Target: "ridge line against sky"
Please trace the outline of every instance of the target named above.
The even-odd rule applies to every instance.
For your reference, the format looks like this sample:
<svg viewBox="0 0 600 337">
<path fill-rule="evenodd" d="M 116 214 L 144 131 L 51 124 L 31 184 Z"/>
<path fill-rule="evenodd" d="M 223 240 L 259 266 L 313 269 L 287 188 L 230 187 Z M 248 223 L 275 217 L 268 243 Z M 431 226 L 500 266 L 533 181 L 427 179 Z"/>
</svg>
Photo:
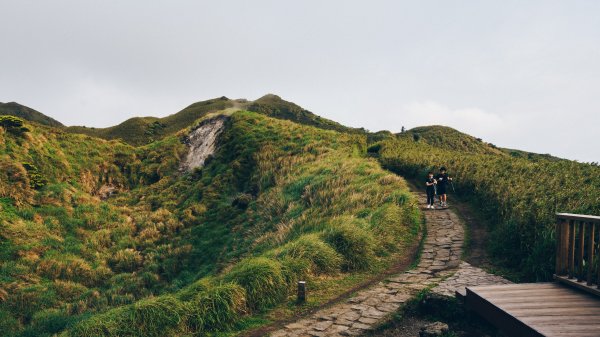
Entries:
<svg viewBox="0 0 600 337">
<path fill-rule="evenodd" d="M 216 3 L 177 0 L 166 3 L 135 1 L 0 1 L 0 11 L 4 12 L 0 36 L 8 52 L 0 53 L 0 102 L 17 101 L 69 125 L 112 126 L 134 116 L 167 116 L 196 101 L 222 96 L 255 99 L 270 91 L 317 114 L 349 126 L 398 132 L 402 126 L 447 125 L 500 146 L 584 161 L 600 161 L 600 148 L 592 141 L 600 120 L 600 19 L 600 1 L 510 1 L 496 2 L 458 1 L 452 2 L 426 1 L 417 3 L 404 1 L 306 1 L 295 3 L 276 1 L 231 1 Z"/>
</svg>

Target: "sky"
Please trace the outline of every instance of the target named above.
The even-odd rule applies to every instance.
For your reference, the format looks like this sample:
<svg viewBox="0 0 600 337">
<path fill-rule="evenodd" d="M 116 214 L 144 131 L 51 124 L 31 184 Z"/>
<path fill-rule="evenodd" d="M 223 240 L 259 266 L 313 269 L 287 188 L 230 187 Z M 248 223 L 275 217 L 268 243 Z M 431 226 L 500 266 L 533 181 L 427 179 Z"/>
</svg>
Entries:
<svg viewBox="0 0 600 337">
<path fill-rule="evenodd" d="M 167 116 L 194 102 L 221 96 L 254 99 L 272 92 L 317 114 L 349 126 L 392 131 L 426 125 L 447 125 L 500 146 L 554 155 L 587 162 L 600 160 L 600 1 L 563 0 L 443 1 L 337 1 L 225 0 L 221 1 L 83 0 L 12 1 L 0 0 L 0 102 L 16 101 L 44 113 L 67 125 L 112 126 L 134 116 Z"/>
</svg>

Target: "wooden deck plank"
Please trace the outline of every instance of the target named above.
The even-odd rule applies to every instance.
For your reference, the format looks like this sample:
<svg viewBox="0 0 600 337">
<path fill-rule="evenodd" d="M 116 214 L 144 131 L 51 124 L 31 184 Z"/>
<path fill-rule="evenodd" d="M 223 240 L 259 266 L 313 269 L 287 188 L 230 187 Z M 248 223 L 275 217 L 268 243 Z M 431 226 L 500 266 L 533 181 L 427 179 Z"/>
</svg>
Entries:
<svg viewBox="0 0 600 337">
<path fill-rule="evenodd" d="M 549 288 L 554 289 L 562 287 L 556 283 L 550 282 L 544 283 L 521 283 L 493 285 L 487 285 L 471 287 L 478 289 L 478 291 L 494 290 L 497 291 L 510 291 L 516 289 L 542 289 Z"/>
<path fill-rule="evenodd" d="M 600 337 L 600 298 L 585 293 L 557 283 L 541 283 L 539 284 L 518 284 L 468 287 L 465 302 L 467 306 L 510 335 L 528 337 L 532 336 L 565 337 Z"/>
<path fill-rule="evenodd" d="M 480 294 L 493 297 L 518 296 L 526 295 L 531 297 L 534 296 L 555 295 L 562 294 L 574 294 L 574 292 L 570 289 L 563 287 L 563 289 L 558 288 L 554 289 L 515 289 L 507 291 L 476 291 Z"/>
<path fill-rule="evenodd" d="M 499 303 L 495 301 L 493 302 L 506 310 L 533 309 L 538 309 L 565 308 L 565 306 L 579 308 L 584 308 L 587 310 L 593 309 L 597 309 L 595 311 L 600 313 L 600 302 L 596 303 L 591 303 L 587 301 L 568 301 L 546 302 L 519 303 Z"/>
</svg>

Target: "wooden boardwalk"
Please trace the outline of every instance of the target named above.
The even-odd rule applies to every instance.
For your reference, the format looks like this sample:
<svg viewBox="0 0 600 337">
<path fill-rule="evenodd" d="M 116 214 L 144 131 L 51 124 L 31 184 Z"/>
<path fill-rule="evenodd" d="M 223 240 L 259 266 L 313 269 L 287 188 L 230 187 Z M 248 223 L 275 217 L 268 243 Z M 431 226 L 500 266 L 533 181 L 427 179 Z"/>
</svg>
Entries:
<svg viewBox="0 0 600 337">
<path fill-rule="evenodd" d="M 600 298 L 577 289 L 556 283 L 532 283 L 528 284 L 516 284 L 468 287 L 465 302 L 469 308 L 502 330 L 510 336 L 528 337 L 532 336 L 563 337 L 600 337 Z"/>
</svg>

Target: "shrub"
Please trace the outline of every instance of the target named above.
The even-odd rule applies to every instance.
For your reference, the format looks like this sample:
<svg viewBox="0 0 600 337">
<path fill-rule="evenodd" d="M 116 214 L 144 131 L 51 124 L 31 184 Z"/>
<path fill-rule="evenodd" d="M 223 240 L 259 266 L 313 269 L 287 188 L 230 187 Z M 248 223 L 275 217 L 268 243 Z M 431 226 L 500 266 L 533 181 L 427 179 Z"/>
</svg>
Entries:
<svg viewBox="0 0 600 337">
<path fill-rule="evenodd" d="M 94 272 L 88 262 L 78 257 L 72 256 L 64 256 L 62 257 L 52 257 L 41 260 L 37 267 L 37 272 L 53 280 L 58 279 L 80 282 L 86 285 L 93 285 L 94 281 Z"/>
<path fill-rule="evenodd" d="M 368 153 L 373 154 L 379 153 L 379 150 L 380 152 L 382 146 L 381 143 L 377 143 L 368 147 L 367 150 Z"/>
<path fill-rule="evenodd" d="M 324 235 L 325 241 L 334 247 L 336 251 L 344 257 L 344 261 L 342 268 L 347 271 L 368 269 L 374 258 L 374 239 L 367 231 L 355 225 L 356 221 L 348 222 L 342 222 L 338 220 L 333 223 L 330 228 L 325 231 Z"/>
<path fill-rule="evenodd" d="M 22 163 L 23 167 L 26 169 L 30 182 L 30 186 L 35 189 L 39 189 L 43 187 L 47 184 L 47 180 L 41 175 L 38 168 L 34 165 L 30 163 Z"/>
<path fill-rule="evenodd" d="M 287 296 L 287 285 L 285 275 L 283 274 L 282 265 L 277 261 L 265 258 L 252 258 L 240 262 L 227 274 L 223 277 L 225 282 L 234 282 L 238 284 L 246 290 L 246 298 L 250 309 L 258 311 L 261 311 L 280 303 Z"/>
<path fill-rule="evenodd" d="M 188 323 L 191 329 L 196 332 L 207 331 L 224 330 L 230 328 L 240 317 L 246 313 L 246 300 L 244 288 L 236 284 L 230 283 L 226 283 L 207 289 L 196 294 L 189 303 L 190 313 L 190 317 Z"/>
<path fill-rule="evenodd" d="M 203 278 L 189 285 L 178 292 L 178 298 L 183 301 L 189 301 L 193 298 L 199 293 L 207 290 L 211 288 L 211 284 L 212 280 L 211 278 Z"/>
<path fill-rule="evenodd" d="M 68 313 L 58 309 L 47 309 L 42 311 L 38 312 L 33 316 L 31 324 L 31 329 L 33 334 L 38 336 L 43 333 L 47 333 L 51 334 L 60 332 L 68 326 L 74 320 L 73 316 L 69 316 Z"/>
<path fill-rule="evenodd" d="M 70 330 L 70 336 L 75 337 L 120 336 L 165 336 L 178 327 L 185 320 L 188 307 L 171 295 L 142 300 L 132 305 L 122 307 L 108 311 L 102 314 L 96 315 L 78 323 Z"/>
<path fill-rule="evenodd" d="M 13 316 L 12 316 L 10 312 L 2 308 L 0 308 L 0 331 L 4 334 L 8 335 L 9 336 L 18 331 L 20 327 L 20 324 L 18 320 Z"/>
<path fill-rule="evenodd" d="M 296 284 L 297 281 L 305 279 L 310 275 L 308 274 L 314 274 L 314 264 L 310 260 L 306 259 L 294 258 L 289 257 L 285 257 L 280 260 L 282 265 L 284 277 L 288 285 Z"/>
<path fill-rule="evenodd" d="M 76 299 L 85 293 L 89 289 L 81 284 L 76 282 L 68 281 L 54 280 L 53 287 L 58 296 L 62 299 L 72 301 Z"/>
<path fill-rule="evenodd" d="M 5 116 L 0 116 L 0 126 L 4 128 L 8 131 L 16 135 L 20 135 L 25 132 L 29 132 L 29 130 L 24 124 L 23 119 L 13 116 L 7 115 L 3 115 Z"/>
<path fill-rule="evenodd" d="M 162 296 L 160 297 L 142 300 L 131 306 L 126 314 L 126 318 L 125 322 L 135 328 L 136 333 L 145 336 L 165 336 L 164 332 L 174 328 L 182 322 L 185 317 L 187 310 L 184 304 L 172 296 Z"/>
<path fill-rule="evenodd" d="M 232 205 L 241 209 L 246 209 L 251 202 L 253 201 L 253 197 L 251 194 L 245 193 L 239 193 L 234 199 L 232 203 Z"/>
<path fill-rule="evenodd" d="M 289 257 L 289 258 L 306 260 L 311 266 L 310 271 L 317 274 L 322 273 L 333 273 L 340 270 L 342 261 L 342 257 L 329 245 L 322 241 L 322 239 L 316 234 L 310 234 L 302 236 L 296 240 L 287 244 L 280 249 L 276 255 L 279 258 Z"/>
<path fill-rule="evenodd" d="M 108 262 L 111 268 L 116 272 L 132 272 L 139 268 L 142 264 L 143 260 L 141 253 L 131 248 L 121 250 L 117 251 L 114 255 L 109 258 Z"/>
</svg>

